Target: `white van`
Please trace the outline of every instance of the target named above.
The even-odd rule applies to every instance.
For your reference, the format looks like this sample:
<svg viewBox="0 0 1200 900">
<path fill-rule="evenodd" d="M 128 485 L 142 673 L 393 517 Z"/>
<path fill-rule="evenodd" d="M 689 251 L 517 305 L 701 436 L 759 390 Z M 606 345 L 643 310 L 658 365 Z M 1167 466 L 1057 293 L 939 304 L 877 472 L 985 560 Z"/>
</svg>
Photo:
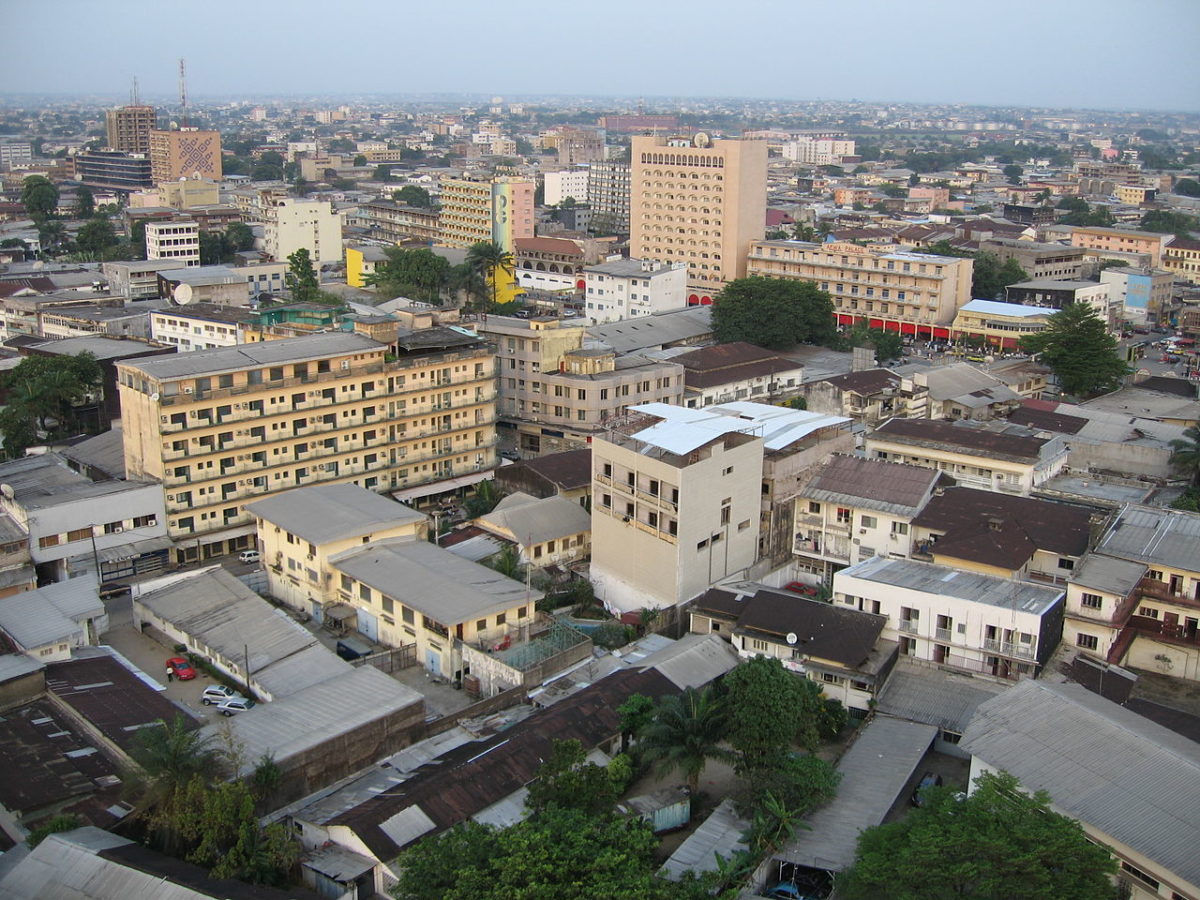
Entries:
<svg viewBox="0 0 1200 900">
<path fill-rule="evenodd" d="M 242 551 L 239 555 L 239 560 L 243 563 L 249 564 L 259 562 L 261 557 L 260 552 L 256 549 Z"/>
</svg>

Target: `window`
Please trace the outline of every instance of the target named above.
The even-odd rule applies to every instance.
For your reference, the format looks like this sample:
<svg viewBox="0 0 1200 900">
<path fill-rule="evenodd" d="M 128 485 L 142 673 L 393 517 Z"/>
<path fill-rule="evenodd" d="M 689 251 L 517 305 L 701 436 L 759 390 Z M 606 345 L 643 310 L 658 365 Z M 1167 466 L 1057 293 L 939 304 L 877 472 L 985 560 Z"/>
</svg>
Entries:
<svg viewBox="0 0 1200 900">
<path fill-rule="evenodd" d="M 86 528 L 70 530 L 67 535 L 67 542 L 81 541 L 90 539 L 93 533 L 91 527 Z"/>
<path fill-rule="evenodd" d="M 1145 617 L 1156 619 L 1159 617 L 1159 610 L 1156 608 L 1142 606 L 1138 611 L 1138 614 Z"/>
<path fill-rule="evenodd" d="M 413 610 L 402 606 L 401 613 L 402 620 L 407 624 L 411 625 L 415 623 L 415 618 Z"/>
<path fill-rule="evenodd" d="M 891 533 L 895 535 L 907 535 L 909 532 L 909 525 L 906 523 L 893 521 L 891 527 Z"/>
<path fill-rule="evenodd" d="M 496 626 L 502 626 L 506 624 L 506 613 L 501 613 L 496 616 Z"/>
<path fill-rule="evenodd" d="M 59 545 L 61 541 L 58 534 L 42 536 L 39 540 L 39 548 L 45 548 Z"/>
<path fill-rule="evenodd" d="M 809 512 L 813 514 L 819 514 L 821 511 L 821 506 L 820 502 L 810 501 L 808 505 Z"/>
<path fill-rule="evenodd" d="M 833 685 L 839 685 L 843 683 L 845 679 L 843 677 L 829 673 L 821 673 L 821 680 L 825 683 Z"/>
<path fill-rule="evenodd" d="M 875 528 L 877 525 L 877 521 L 876 517 L 864 515 L 860 517 L 860 527 L 865 528 Z"/>
<path fill-rule="evenodd" d="M 525 618 L 527 614 L 527 607 L 520 607 L 517 611 L 516 615 L 518 619 Z"/>
<path fill-rule="evenodd" d="M 1079 648 L 1086 650 L 1096 650 L 1098 646 L 1098 636 L 1090 635 L 1079 633 L 1077 637 L 1076 643 Z"/>
<path fill-rule="evenodd" d="M 847 508 L 842 508 L 838 507 L 836 513 L 836 520 L 838 524 L 848 525 L 851 520 L 851 511 Z"/>
<path fill-rule="evenodd" d="M 369 603 L 371 600 L 371 591 L 370 587 L 364 584 L 359 584 L 359 595 L 362 600 Z"/>
<path fill-rule="evenodd" d="M 1100 610 L 1103 604 L 1101 596 L 1089 593 L 1083 593 L 1081 596 L 1081 606 L 1090 609 Z"/>
<path fill-rule="evenodd" d="M 1067 558 L 1059 558 L 1058 563 L 1058 568 L 1065 570 L 1073 570 L 1074 566 L 1074 560 Z"/>
</svg>

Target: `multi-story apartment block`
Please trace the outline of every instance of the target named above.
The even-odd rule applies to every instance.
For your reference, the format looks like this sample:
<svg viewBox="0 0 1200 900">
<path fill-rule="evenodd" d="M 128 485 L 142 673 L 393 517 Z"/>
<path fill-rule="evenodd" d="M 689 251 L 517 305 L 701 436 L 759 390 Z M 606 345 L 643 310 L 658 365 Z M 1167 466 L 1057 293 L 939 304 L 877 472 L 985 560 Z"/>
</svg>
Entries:
<svg viewBox="0 0 1200 900">
<path fill-rule="evenodd" d="M 589 168 L 587 202 L 592 211 L 591 226 L 593 233 L 602 234 L 612 233 L 628 234 L 630 229 L 630 201 L 631 167 L 629 162 L 608 160 L 593 162 Z"/>
<path fill-rule="evenodd" d="M 198 224 L 194 220 L 178 218 L 147 222 L 145 231 L 147 261 L 170 260 L 180 267 L 199 266 L 200 261 Z"/>
<path fill-rule="evenodd" d="M 1193 284 L 1200 284 L 1200 241 L 1184 239 L 1176 236 L 1164 251 L 1163 267 L 1175 275 Z"/>
<path fill-rule="evenodd" d="M 153 186 L 151 160 L 147 155 L 133 154 L 115 151 L 96 150 L 78 152 L 72 158 L 77 179 L 86 187 L 125 192 L 140 191 Z"/>
<path fill-rule="evenodd" d="M 153 106 L 139 105 L 128 105 L 106 111 L 107 147 L 112 150 L 129 153 L 150 154 L 150 132 L 156 128 L 156 110 Z"/>
<path fill-rule="evenodd" d="M 953 340 L 963 337 L 978 337 L 986 341 L 990 346 L 1007 351 L 1016 351 L 1021 338 L 1044 330 L 1055 310 L 1051 308 L 988 300 L 973 299 L 958 310 L 949 336 Z"/>
<path fill-rule="evenodd" d="M 598 595 L 610 610 L 622 613 L 644 609 L 673 609 L 704 592 L 715 583 L 747 570 L 757 559 L 759 504 L 762 480 L 764 444 L 751 423 L 710 411 L 686 411 L 693 419 L 684 422 L 671 415 L 679 409 L 653 403 L 638 408 L 628 423 L 593 441 L 592 565 L 590 571 Z"/>
<path fill-rule="evenodd" d="M 1061 472 L 1066 465 L 1069 449 L 1062 436 L 1040 437 L 1030 430 L 1027 434 L 999 433 L 966 423 L 955 423 L 922 419 L 893 418 L 868 435 L 864 444 L 867 456 L 943 471 L 965 486 L 1028 496 L 1036 488 Z"/>
<path fill-rule="evenodd" d="M 494 242 L 510 252 L 514 250 L 516 239 L 534 237 L 534 200 L 535 186 L 533 180 L 512 176 L 499 176 L 487 181 L 476 181 L 465 179 L 444 179 L 440 186 L 440 213 L 441 241 L 448 246 L 468 248 L 479 242 Z"/>
<path fill-rule="evenodd" d="M 150 336 L 157 342 L 174 346 L 181 352 L 237 346 L 241 342 L 240 325 L 257 319 L 256 314 L 243 308 L 205 304 L 191 304 L 160 310 L 152 310 L 149 314 Z"/>
<path fill-rule="evenodd" d="M 439 214 L 436 210 L 414 207 L 388 200 L 379 199 L 362 204 L 348 220 L 348 224 L 367 229 L 370 237 L 397 243 L 416 241 L 432 244 L 440 238 Z"/>
<path fill-rule="evenodd" d="M 32 145 L 29 141 L 9 140 L 0 140 L 0 170 L 8 170 L 16 166 L 33 163 Z"/>
<path fill-rule="evenodd" d="M 919 561 L 873 557 L 834 574 L 834 602 L 888 617 L 881 637 L 899 642 L 900 655 L 940 666 L 1007 680 L 1035 677 L 1057 647 L 1063 631 L 1064 589 L 953 569 Z"/>
<path fill-rule="evenodd" d="M 761 141 L 711 140 L 700 134 L 693 141 L 641 135 L 632 139 L 630 222 L 630 255 L 636 258 L 688 263 L 689 303 L 710 303 L 725 282 L 744 276 L 751 244 L 762 239 L 765 229 L 767 144 Z"/>
<path fill-rule="evenodd" d="M 1031 280 L 1052 279 L 1079 279 L 1083 273 L 1085 250 L 1081 247 L 1071 247 L 1053 243 L 1040 243 L 1007 238 L 993 238 L 980 242 L 980 250 L 995 254 L 1003 263 L 1014 259 Z"/>
<path fill-rule="evenodd" d="M 205 206 L 216 206 L 220 204 L 220 187 L 218 183 L 209 179 L 192 177 L 183 180 L 163 183 L 158 186 L 158 202 L 160 206 L 183 210 Z"/>
<path fill-rule="evenodd" d="M 588 195 L 589 173 L 588 168 L 576 168 L 555 172 L 547 172 L 544 176 L 544 192 L 543 201 L 546 206 L 554 206 L 559 204 L 569 197 L 581 204 L 586 203 Z"/>
<path fill-rule="evenodd" d="M 379 491 L 412 487 L 489 469 L 495 465 L 494 358 L 481 340 L 441 328 L 389 346 L 356 334 L 330 333 L 193 352 L 159 359 L 118 364 L 128 476 L 162 481 L 167 500 L 168 532 L 177 542 L 180 561 L 219 555 L 249 546 L 254 528 L 244 503 L 293 487 L 324 482 L 352 482 Z"/>
<path fill-rule="evenodd" d="M 911 547 L 910 529 L 912 521 L 930 500 L 941 476 L 934 470 L 877 460 L 838 455 L 832 457 L 810 482 L 799 490 L 796 497 L 793 551 L 801 568 L 827 579 L 836 571 L 854 563 L 877 556 L 909 557 Z"/>
<path fill-rule="evenodd" d="M 198 176 L 218 181 L 222 178 L 221 151 L 221 140 L 219 131 L 204 131 L 192 128 L 169 131 L 165 130 L 151 130 L 150 135 L 150 157 L 154 184 Z"/>
<path fill-rule="evenodd" d="M 514 252 L 517 283 L 524 288 L 555 292 L 583 291 L 585 286 L 584 267 L 604 260 L 612 242 L 592 239 L 550 237 L 541 236 L 516 240 Z"/>
<path fill-rule="evenodd" d="M 307 249 L 314 265 L 341 261 L 343 253 L 341 234 L 341 221 L 329 201 L 308 200 L 285 198 L 272 200 L 263 208 L 265 250 L 276 262 L 286 262 L 290 255 L 300 249 Z"/>
<path fill-rule="evenodd" d="M 1075 303 L 1085 303 L 1111 328 L 1119 328 L 1124 315 L 1121 306 L 1110 290 L 1109 283 L 1092 281 L 1042 280 L 1031 280 L 1008 285 L 1005 290 L 1007 303 L 1048 308 L 1058 310 Z"/>
<path fill-rule="evenodd" d="M 1164 250 L 1172 239 L 1172 235 L 1105 227 L 1075 227 L 1071 234 L 1071 246 L 1094 250 L 1136 254 L 1142 254 L 1148 257 L 1149 266 L 1157 268 L 1162 265 Z"/>
<path fill-rule="evenodd" d="M 670 263 L 632 258 L 608 261 L 584 268 L 586 315 L 597 324 L 601 324 L 685 307 L 687 288 L 687 264 L 683 262 Z"/>
<path fill-rule="evenodd" d="M 841 136 L 802 136 L 784 143 L 782 148 L 783 158 L 805 165 L 818 166 L 839 164 L 844 157 L 855 156 L 855 141 Z"/>
<path fill-rule="evenodd" d="M 1175 275 L 1169 271 L 1123 266 L 1108 268 L 1100 272 L 1100 282 L 1109 286 L 1112 305 L 1122 322 L 1127 322 L 1137 325 L 1156 325 L 1168 320 Z"/>
<path fill-rule="evenodd" d="M 682 403 L 685 370 L 677 364 L 638 356 L 619 356 L 612 350 L 583 348 L 585 327 L 564 325 L 557 319 L 525 320 L 492 316 L 479 325 L 479 331 L 494 342 L 498 371 L 500 425 L 504 441 L 526 454 L 535 455 L 585 447 L 615 417 L 623 415 L 628 408 L 645 402 Z"/>
<path fill-rule="evenodd" d="M 750 250 L 748 275 L 812 282 L 832 296 L 837 322 L 843 326 L 865 321 L 869 326 L 927 338 L 948 338 L 956 312 L 971 299 L 973 260 L 898 251 L 889 247 L 863 247 L 847 242 L 823 244 L 795 241 L 755 241 Z"/>
</svg>

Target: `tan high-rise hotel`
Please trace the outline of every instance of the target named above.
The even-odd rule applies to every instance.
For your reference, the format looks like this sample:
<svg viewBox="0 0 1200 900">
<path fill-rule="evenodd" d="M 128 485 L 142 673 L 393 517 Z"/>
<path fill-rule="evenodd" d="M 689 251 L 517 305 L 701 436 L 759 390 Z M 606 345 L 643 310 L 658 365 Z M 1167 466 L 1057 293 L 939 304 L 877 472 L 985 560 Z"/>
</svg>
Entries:
<svg viewBox="0 0 1200 900">
<path fill-rule="evenodd" d="M 110 149 L 127 153 L 148 154 L 150 150 L 150 133 L 156 126 L 156 110 L 153 106 L 133 105 L 106 110 L 107 143 Z"/>
<path fill-rule="evenodd" d="M 763 239 L 765 228 L 767 152 L 766 141 L 712 140 L 700 133 L 692 139 L 640 136 L 631 139 L 630 255 L 635 258 L 688 263 L 688 305 L 709 304 L 725 282 L 744 276 L 751 243 Z"/>
</svg>

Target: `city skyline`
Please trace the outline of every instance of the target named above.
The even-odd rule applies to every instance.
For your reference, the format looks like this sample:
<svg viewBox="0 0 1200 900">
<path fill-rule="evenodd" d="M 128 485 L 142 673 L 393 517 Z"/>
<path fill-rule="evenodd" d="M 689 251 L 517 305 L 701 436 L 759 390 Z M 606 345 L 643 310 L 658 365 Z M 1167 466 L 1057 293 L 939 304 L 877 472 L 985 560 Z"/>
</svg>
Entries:
<svg viewBox="0 0 1200 900">
<path fill-rule="evenodd" d="M 758 2 L 738 7 L 736 15 L 697 16 L 695 7 L 675 0 L 655 7 L 653 20 L 627 0 L 606 6 L 602 16 L 524 0 L 507 9 L 503 18 L 479 3 L 401 13 L 377 0 L 361 0 L 341 7 L 336 27 L 321 27 L 328 9 L 309 2 L 238 5 L 218 0 L 201 16 L 168 6 L 147 17 L 144 6 L 121 0 L 108 5 L 97 30 L 62 29 L 63 15 L 87 10 L 81 2 L 26 11 L 22 29 L 54 35 L 55 65 L 47 68 L 41 43 L 21 40 L 0 63 L 0 83 L 7 94 L 127 96 L 136 76 L 144 99 L 178 96 L 178 59 L 187 58 L 189 92 L 194 98 L 395 94 L 546 95 L 549 84 L 560 97 L 723 98 L 1196 112 L 1200 63 L 1190 51 L 1200 34 L 1200 7 L 1188 0 L 1151 0 L 1139 7 L 1139 15 L 1157 27 L 1152 43 L 1128 27 L 1127 8 L 1114 3 L 1071 0 L 1048 5 L 1022 0 L 999 7 L 938 0 L 913 0 L 901 11 L 878 0 L 847 0 L 833 17 L 810 4 L 780 11 Z M 97 57 L 102 48 L 105 62 L 98 76 Z"/>
</svg>

